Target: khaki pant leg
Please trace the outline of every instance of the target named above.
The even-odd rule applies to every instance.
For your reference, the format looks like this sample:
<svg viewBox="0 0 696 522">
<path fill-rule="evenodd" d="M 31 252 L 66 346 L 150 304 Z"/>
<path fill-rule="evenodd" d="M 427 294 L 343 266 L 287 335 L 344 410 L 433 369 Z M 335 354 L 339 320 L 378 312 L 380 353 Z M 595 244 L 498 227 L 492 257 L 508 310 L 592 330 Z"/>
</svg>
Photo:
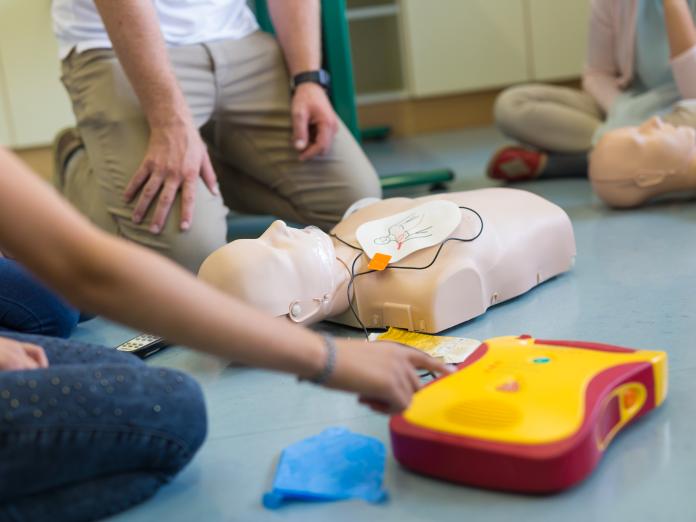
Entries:
<svg viewBox="0 0 696 522">
<path fill-rule="evenodd" d="M 200 179 L 197 189 L 195 210 L 191 228 L 186 232 L 180 232 L 180 193 L 173 206 L 171 213 L 161 233 L 156 235 L 147 231 L 155 206 L 151 206 L 142 224 L 134 224 L 131 219 L 135 203 L 126 203 L 123 198 L 125 188 L 144 157 L 149 139 L 149 128 L 137 98 L 112 50 L 93 50 L 79 54 L 73 53 L 63 61 L 63 80 L 72 102 L 78 128 L 84 144 L 84 152 L 69 163 L 70 169 L 65 175 L 64 195 L 81 211 L 103 229 L 153 249 L 194 271 L 208 254 L 225 243 L 227 210 L 220 196 L 211 195 Z M 209 55 L 203 46 L 192 46 L 170 50 L 170 57 L 184 94 L 198 124 L 202 124 L 209 119 L 214 104 L 215 88 Z"/>
<path fill-rule="evenodd" d="M 293 147 L 288 76 L 279 46 L 273 38 L 260 31 L 241 40 L 207 44 L 216 63 L 219 99 L 208 136 L 225 201 L 231 208 L 248 213 L 266 213 L 295 222 L 315 225 L 328 229 L 340 220 L 344 211 L 355 201 L 364 197 L 381 195 L 381 190 L 375 170 L 346 127 L 341 123 L 330 152 L 324 156 L 302 163 Z"/>
<path fill-rule="evenodd" d="M 674 105 L 673 110 L 668 114 L 663 117 L 664 121 L 676 126 L 686 126 L 696 128 L 696 100 L 682 100 Z"/>
<path fill-rule="evenodd" d="M 532 146 L 548 152 L 575 153 L 587 151 L 591 148 L 593 134 L 601 123 L 604 117 L 600 108 L 593 98 L 586 92 L 570 88 L 539 84 L 513 86 L 502 92 L 496 100 L 494 111 L 496 123 L 502 132 L 524 144 Z"/>
</svg>

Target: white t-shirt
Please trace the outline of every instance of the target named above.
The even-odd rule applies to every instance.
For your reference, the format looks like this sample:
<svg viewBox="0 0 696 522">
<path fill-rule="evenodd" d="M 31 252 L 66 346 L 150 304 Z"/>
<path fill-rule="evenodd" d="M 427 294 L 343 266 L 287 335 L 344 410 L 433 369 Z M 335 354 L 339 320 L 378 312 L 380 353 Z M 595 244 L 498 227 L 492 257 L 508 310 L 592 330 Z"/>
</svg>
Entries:
<svg viewBox="0 0 696 522">
<path fill-rule="evenodd" d="M 180 46 L 226 39 L 240 39 L 257 30 L 258 26 L 254 15 L 247 5 L 246 0 L 151 0 L 157 12 L 163 37 L 167 46 Z M 74 47 L 79 52 L 96 48 L 112 48 L 111 43 L 93 0 L 52 0 L 52 10 L 54 31 L 59 43 L 59 52 L 61 59 L 66 57 Z"/>
</svg>

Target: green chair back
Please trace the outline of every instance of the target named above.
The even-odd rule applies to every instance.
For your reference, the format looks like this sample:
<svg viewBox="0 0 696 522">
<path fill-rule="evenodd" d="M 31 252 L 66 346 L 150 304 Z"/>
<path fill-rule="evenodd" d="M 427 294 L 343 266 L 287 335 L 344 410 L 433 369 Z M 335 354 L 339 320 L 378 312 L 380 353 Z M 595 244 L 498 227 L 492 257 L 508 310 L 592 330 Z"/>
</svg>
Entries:
<svg viewBox="0 0 696 522">
<path fill-rule="evenodd" d="M 332 88 L 331 99 L 334 109 L 359 143 L 366 137 L 385 138 L 389 133 L 389 127 L 377 127 L 361 131 L 359 127 L 356 104 L 351 47 L 345 0 L 321 0 L 322 23 L 323 66 L 332 76 Z M 431 190 L 445 190 L 445 183 L 453 180 L 454 174 L 449 168 L 383 175 L 381 175 L 382 188 L 392 189 L 423 185 L 430 185 Z M 255 0 L 255 11 L 260 26 L 265 32 L 274 33 L 273 27 L 266 0 Z"/>
</svg>

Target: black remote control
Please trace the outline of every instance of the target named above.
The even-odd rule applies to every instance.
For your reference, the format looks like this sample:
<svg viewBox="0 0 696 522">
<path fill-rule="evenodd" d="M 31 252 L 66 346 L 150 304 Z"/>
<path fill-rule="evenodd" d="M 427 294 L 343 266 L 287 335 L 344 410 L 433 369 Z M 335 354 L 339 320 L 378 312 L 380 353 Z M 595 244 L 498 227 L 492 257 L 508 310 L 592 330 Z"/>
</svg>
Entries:
<svg viewBox="0 0 696 522">
<path fill-rule="evenodd" d="M 141 334 L 127 341 L 116 347 L 118 351 L 131 353 L 141 358 L 145 358 L 171 345 L 162 338 L 154 335 L 146 334 Z"/>
</svg>

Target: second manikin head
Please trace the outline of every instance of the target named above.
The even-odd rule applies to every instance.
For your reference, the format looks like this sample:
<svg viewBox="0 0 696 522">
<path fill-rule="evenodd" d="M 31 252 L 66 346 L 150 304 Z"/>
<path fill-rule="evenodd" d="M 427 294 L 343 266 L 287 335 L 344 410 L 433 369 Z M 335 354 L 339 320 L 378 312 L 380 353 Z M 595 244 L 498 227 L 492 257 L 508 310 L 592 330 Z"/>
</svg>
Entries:
<svg viewBox="0 0 696 522">
<path fill-rule="evenodd" d="M 318 321 L 329 315 L 332 298 L 339 284 L 333 244 L 329 236 L 315 227 L 300 229 L 291 228 L 281 221 L 276 221 L 257 239 L 242 239 L 234 241 L 212 253 L 202 264 L 198 274 L 199 278 L 256 308 L 275 316 L 288 316 L 296 322 L 307 323 Z"/>
<path fill-rule="evenodd" d="M 696 189 L 696 131 L 690 127 L 669 125 L 656 116 L 638 127 L 627 127 L 608 132 L 600 140 L 591 155 L 589 176 L 596 194 L 607 204 L 614 207 L 630 207 L 639 205 L 659 195 L 672 192 Z"/>
</svg>

